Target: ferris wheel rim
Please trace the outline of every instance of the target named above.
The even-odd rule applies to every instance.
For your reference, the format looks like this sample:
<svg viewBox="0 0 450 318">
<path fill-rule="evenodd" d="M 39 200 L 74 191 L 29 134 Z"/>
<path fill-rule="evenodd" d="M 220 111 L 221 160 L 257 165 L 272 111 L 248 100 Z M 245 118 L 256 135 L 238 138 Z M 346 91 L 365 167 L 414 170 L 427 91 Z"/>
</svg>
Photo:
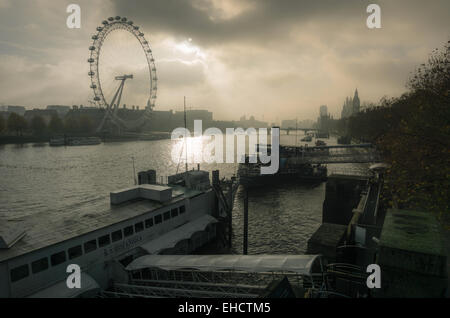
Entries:
<svg viewBox="0 0 450 318">
<path fill-rule="evenodd" d="M 101 81 L 99 71 L 99 63 L 100 55 L 103 43 L 111 32 L 121 29 L 127 31 L 135 36 L 144 52 L 146 58 L 149 71 L 149 80 L 150 84 L 149 93 L 149 97 L 145 108 L 146 112 L 154 108 L 157 95 L 157 79 L 155 61 L 148 41 L 145 39 L 144 34 L 133 22 L 124 17 L 116 16 L 103 21 L 101 26 L 97 27 L 97 32 L 91 37 L 93 41 L 89 48 L 90 52 L 90 56 L 88 62 L 90 65 L 90 70 L 88 74 L 91 79 L 91 88 L 94 93 L 94 103 L 101 108 L 104 107 L 107 111 L 111 111 L 111 106 L 106 100 L 101 85 Z M 117 109 L 120 105 L 116 105 Z"/>
</svg>

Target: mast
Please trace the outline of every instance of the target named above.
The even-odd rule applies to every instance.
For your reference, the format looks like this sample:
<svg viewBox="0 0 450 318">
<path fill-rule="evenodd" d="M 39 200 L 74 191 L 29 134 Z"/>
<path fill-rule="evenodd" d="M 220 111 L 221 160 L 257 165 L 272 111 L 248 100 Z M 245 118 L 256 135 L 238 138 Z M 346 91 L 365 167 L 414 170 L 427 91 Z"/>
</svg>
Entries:
<svg viewBox="0 0 450 318">
<path fill-rule="evenodd" d="M 187 134 L 185 137 L 185 150 L 186 154 L 185 169 L 186 173 L 188 170 L 188 161 L 187 144 Z M 184 124 L 186 130 L 187 128 L 186 109 L 186 98 L 184 95 Z"/>
</svg>

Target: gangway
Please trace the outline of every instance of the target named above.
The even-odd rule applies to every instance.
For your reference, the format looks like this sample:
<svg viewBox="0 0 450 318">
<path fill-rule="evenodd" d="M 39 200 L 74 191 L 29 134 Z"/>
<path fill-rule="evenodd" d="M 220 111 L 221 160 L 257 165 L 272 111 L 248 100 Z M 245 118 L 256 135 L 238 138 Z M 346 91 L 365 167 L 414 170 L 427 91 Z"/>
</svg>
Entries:
<svg viewBox="0 0 450 318">
<path fill-rule="evenodd" d="M 131 262 L 126 268 L 129 278 L 127 283 L 116 283 L 109 289 L 102 292 L 102 296 L 109 297 L 191 297 L 240 298 L 247 297 L 251 298 L 260 297 L 272 281 L 287 277 L 293 288 L 302 289 L 305 283 L 310 289 L 320 290 L 323 286 L 323 273 L 325 268 L 320 255 L 144 255 Z"/>
</svg>

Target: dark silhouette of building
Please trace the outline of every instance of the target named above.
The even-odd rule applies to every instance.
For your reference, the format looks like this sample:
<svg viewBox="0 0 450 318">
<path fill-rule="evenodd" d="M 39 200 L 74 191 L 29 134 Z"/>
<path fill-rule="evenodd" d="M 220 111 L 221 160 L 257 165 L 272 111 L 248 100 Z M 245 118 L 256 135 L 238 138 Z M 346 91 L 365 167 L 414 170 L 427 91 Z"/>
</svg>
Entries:
<svg viewBox="0 0 450 318">
<path fill-rule="evenodd" d="M 353 99 L 352 106 L 353 106 L 352 110 L 352 114 L 355 114 L 359 112 L 360 110 L 360 100 L 358 96 L 358 92 L 356 88 L 355 93 Z"/>
<path fill-rule="evenodd" d="M 359 112 L 360 110 L 360 100 L 359 98 L 357 89 L 356 88 L 353 98 L 349 97 L 346 97 L 341 114 L 341 118 L 346 118 L 351 116 Z"/>
</svg>

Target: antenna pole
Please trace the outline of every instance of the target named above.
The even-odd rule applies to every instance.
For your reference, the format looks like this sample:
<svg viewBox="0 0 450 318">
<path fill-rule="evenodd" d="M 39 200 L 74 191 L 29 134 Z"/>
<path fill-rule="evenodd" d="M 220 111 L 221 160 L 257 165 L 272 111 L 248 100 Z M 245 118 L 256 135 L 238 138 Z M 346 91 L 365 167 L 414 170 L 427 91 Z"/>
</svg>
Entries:
<svg viewBox="0 0 450 318">
<path fill-rule="evenodd" d="M 187 136 L 185 136 L 185 147 L 186 155 L 185 170 L 187 173 L 188 169 L 188 161 L 187 144 Z M 186 98 L 184 95 L 184 121 L 185 129 L 187 129 L 187 125 L 186 110 Z"/>
</svg>

